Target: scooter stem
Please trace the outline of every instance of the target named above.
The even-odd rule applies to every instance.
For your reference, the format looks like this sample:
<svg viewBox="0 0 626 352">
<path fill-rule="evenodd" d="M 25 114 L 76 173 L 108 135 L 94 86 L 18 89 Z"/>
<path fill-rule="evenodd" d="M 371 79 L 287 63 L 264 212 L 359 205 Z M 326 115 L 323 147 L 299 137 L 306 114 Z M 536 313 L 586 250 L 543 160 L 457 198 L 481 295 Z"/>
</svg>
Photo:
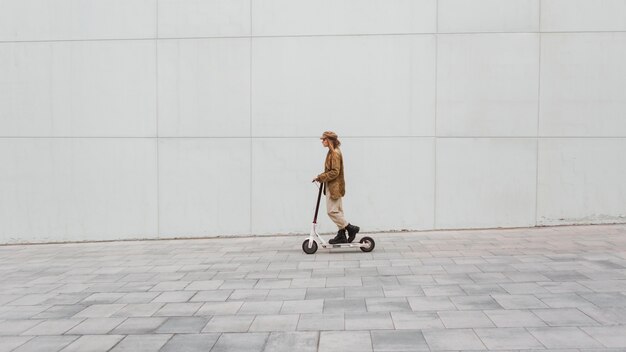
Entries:
<svg viewBox="0 0 626 352">
<path fill-rule="evenodd" d="M 322 192 L 324 185 L 325 184 L 320 182 L 319 186 L 319 190 L 317 200 L 315 213 L 313 221 L 313 224 L 316 224 L 317 220 L 320 202 Z"/>
</svg>

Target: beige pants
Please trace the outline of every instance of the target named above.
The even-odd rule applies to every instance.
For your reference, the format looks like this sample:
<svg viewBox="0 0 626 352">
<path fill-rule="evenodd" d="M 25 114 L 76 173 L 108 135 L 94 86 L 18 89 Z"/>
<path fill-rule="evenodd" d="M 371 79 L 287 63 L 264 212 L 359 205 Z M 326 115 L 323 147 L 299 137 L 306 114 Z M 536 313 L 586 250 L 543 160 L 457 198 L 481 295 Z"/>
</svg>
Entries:
<svg viewBox="0 0 626 352">
<path fill-rule="evenodd" d="M 342 205 L 342 198 L 334 199 L 330 198 L 330 191 L 326 188 L 326 197 L 327 213 L 331 220 L 336 224 L 339 229 L 345 228 L 348 224 L 344 217 L 344 213 Z"/>
</svg>

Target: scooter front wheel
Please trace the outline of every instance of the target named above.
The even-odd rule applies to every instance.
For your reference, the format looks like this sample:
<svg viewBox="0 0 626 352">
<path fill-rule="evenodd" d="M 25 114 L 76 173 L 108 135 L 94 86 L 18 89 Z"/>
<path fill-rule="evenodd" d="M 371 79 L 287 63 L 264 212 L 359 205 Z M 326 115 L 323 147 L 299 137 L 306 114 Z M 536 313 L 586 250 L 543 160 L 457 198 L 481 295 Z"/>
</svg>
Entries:
<svg viewBox="0 0 626 352">
<path fill-rule="evenodd" d="M 359 243 L 366 244 L 366 246 L 359 248 L 364 252 L 370 252 L 374 249 L 375 245 L 375 241 L 370 237 L 362 237 Z"/>
<path fill-rule="evenodd" d="M 318 247 L 317 243 L 314 241 L 312 241 L 309 239 L 308 239 L 303 242 L 302 247 L 303 251 L 307 254 L 313 254 L 317 251 Z M 311 242 L 311 246 L 309 246 L 309 244 L 310 240 Z"/>
</svg>

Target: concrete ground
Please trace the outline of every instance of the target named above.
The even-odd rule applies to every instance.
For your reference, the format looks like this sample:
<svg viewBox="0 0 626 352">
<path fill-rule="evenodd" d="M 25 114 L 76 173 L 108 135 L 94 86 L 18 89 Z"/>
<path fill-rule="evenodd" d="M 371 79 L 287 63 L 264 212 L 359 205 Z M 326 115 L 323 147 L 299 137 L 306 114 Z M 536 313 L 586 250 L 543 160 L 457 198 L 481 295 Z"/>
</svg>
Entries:
<svg viewBox="0 0 626 352">
<path fill-rule="evenodd" d="M 320 250 L 313 256 L 301 251 L 302 236 L 5 246 L 0 247 L 0 351 L 180 351 L 300 351 L 444 351 L 479 350 L 626 351 L 626 225 L 494 230 L 448 231 L 372 235 L 378 243 L 374 252 Z"/>
</svg>

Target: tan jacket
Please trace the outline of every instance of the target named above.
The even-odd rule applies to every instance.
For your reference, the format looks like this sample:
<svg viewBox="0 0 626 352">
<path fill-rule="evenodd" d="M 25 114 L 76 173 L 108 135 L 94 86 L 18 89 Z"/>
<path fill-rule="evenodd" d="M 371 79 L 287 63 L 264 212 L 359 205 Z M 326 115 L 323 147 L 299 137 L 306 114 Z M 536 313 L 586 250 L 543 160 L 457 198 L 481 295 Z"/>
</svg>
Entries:
<svg viewBox="0 0 626 352">
<path fill-rule="evenodd" d="M 325 164 L 325 172 L 317 176 L 317 179 L 321 182 L 326 183 L 326 187 L 330 193 L 330 197 L 333 199 L 337 199 L 341 197 L 345 196 L 344 166 L 341 152 L 339 148 L 335 148 L 334 152 L 330 150 L 329 151 L 326 157 Z M 324 193 L 326 195 L 326 188 Z"/>
</svg>

